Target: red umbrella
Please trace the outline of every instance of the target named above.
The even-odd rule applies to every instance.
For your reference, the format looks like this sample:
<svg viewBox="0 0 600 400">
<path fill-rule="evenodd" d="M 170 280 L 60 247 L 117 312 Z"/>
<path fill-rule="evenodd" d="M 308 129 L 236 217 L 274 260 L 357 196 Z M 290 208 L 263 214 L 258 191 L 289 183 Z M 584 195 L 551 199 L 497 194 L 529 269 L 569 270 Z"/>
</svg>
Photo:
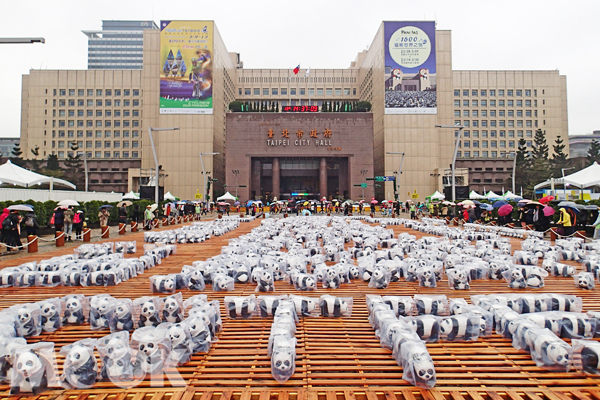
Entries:
<svg viewBox="0 0 600 400">
<path fill-rule="evenodd" d="M 378 201 L 374 199 L 372 199 L 371 202 L 371 204 L 378 204 Z"/>
<path fill-rule="evenodd" d="M 543 212 L 544 216 L 548 217 L 553 215 L 555 213 L 555 209 L 549 206 L 545 206 L 543 209 Z M 550 197 L 552 197 L 551 195 Z"/>
<path fill-rule="evenodd" d="M 539 202 L 542 203 L 546 204 L 551 201 L 556 199 L 555 198 L 555 197 L 551 195 L 547 196 L 546 196 L 540 199 Z"/>
<path fill-rule="evenodd" d="M 501 206 L 498 210 L 498 215 L 501 216 L 505 216 L 511 213 L 513 209 L 513 207 L 509 204 Z"/>
</svg>

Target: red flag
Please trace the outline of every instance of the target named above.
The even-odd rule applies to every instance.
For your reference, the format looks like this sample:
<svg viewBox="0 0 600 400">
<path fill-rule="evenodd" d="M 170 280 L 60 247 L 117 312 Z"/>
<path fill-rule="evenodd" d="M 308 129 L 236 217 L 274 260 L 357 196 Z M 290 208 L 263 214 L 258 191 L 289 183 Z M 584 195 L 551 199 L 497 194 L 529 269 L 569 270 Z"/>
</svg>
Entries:
<svg viewBox="0 0 600 400">
<path fill-rule="evenodd" d="M 294 74 L 298 75 L 296 74 L 298 74 L 300 69 L 300 65 L 299 65 L 293 69 Z"/>
</svg>

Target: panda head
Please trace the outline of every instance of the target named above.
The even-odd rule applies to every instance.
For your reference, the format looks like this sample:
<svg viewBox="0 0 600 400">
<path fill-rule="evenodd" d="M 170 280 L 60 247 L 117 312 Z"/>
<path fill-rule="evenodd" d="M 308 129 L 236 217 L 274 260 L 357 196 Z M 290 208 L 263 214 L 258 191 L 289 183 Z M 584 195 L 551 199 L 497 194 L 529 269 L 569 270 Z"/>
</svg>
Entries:
<svg viewBox="0 0 600 400">
<path fill-rule="evenodd" d="M 169 312 L 171 313 L 176 311 L 179 307 L 177 300 L 171 297 L 169 297 L 164 300 L 164 309 Z"/>
<path fill-rule="evenodd" d="M 148 357 L 151 357 L 159 352 L 159 344 L 155 341 L 151 339 L 147 338 L 145 338 L 139 341 L 138 348 L 140 352 L 141 352 Z"/>
<path fill-rule="evenodd" d="M 282 350 L 273 352 L 272 357 L 272 365 L 280 375 L 288 375 L 294 366 L 293 353 L 287 350 Z"/>
<path fill-rule="evenodd" d="M 168 329 L 168 334 L 171 341 L 172 345 L 176 345 L 180 344 L 184 342 L 186 338 L 185 332 L 182 325 L 180 324 L 172 324 Z"/>
<path fill-rule="evenodd" d="M 567 348 L 562 343 L 557 341 L 558 342 L 553 342 L 548 345 L 547 352 L 548 358 L 554 363 L 558 365 L 565 366 L 569 365 L 569 354 Z"/>
<path fill-rule="evenodd" d="M 412 361 L 413 363 L 413 368 L 415 375 L 415 380 L 423 382 L 428 382 L 435 378 L 435 371 L 433 363 L 428 353 L 418 353 L 413 355 Z"/>
<path fill-rule="evenodd" d="M 326 275 L 328 280 L 332 280 L 336 279 L 339 276 L 338 271 L 334 268 L 328 268 L 326 271 Z"/>
<path fill-rule="evenodd" d="M 523 274 L 522 269 L 518 268 L 514 268 L 511 272 L 511 279 L 514 281 L 522 281 L 525 279 Z"/>
<path fill-rule="evenodd" d="M 169 276 L 162 281 L 162 286 L 163 286 L 165 291 L 171 291 L 175 290 L 175 280 Z"/>
<path fill-rule="evenodd" d="M 72 313 L 79 311 L 82 309 L 81 301 L 76 297 L 72 297 L 67 300 L 66 305 L 66 309 Z"/>
<path fill-rule="evenodd" d="M 142 304 L 141 311 L 142 315 L 147 316 L 145 317 L 150 317 L 156 314 L 156 308 L 154 302 L 150 301 L 147 301 Z"/>
<path fill-rule="evenodd" d="M 351 279 L 358 279 L 360 275 L 360 269 L 356 266 L 352 265 L 349 269 L 350 280 Z"/>
<path fill-rule="evenodd" d="M 45 367 L 44 366 L 38 355 L 31 351 L 27 351 L 20 354 L 14 364 L 17 372 L 22 376 L 26 378 L 32 377 Z"/>
<path fill-rule="evenodd" d="M 440 333 L 445 336 L 449 335 L 452 332 L 454 323 L 454 318 L 443 318 L 440 320 L 439 327 Z"/>
<path fill-rule="evenodd" d="M 271 272 L 267 270 L 263 270 L 262 274 L 260 276 L 260 280 L 263 282 L 268 284 L 273 282 L 273 277 Z"/>
<path fill-rule="evenodd" d="M 93 355 L 87 347 L 80 345 L 74 345 L 70 350 L 66 358 L 66 360 L 72 368 L 77 369 L 86 364 Z"/>
<path fill-rule="evenodd" d="M 577 283 L 579 288 L 586 289 L 593 289 L 594 287 L 594 280 L 592 275 L 590 274 L 580 274 L 577 279 Z"/>
<path fill-rule="evenodd" d="M 51 302 L 45 302 L 40 306 L 41 312 L 44 317 L 49 318 L 55 316 L 57 313 L 57 311 L 55 303 Z"/>
<path fill-rule="evenodd" d="M 28 322 L 32 319 L 32 314 L 30 310 L 26 307 L 23 307 L 18 309 L 17 313 L 18 319 L 21 324 L 24 324 Z"/>
<path fill-rule="evenodd" d="M 106 347 L 106 352 L 109 358 L 115 360 L 121 359 L 128 354 L 129 350 L 128 344 L 119 338 L 113 337 L 107 342 Z"/>
<path fill-rule="evenodd" d="M 118 319 L 122 319 L 126 317 L 130 312 L 128 305 L 124 302 L 121 302 L 116 305 L 115 310 L 115 314 Z"/>
<path fill-rule="evenodd" d="M 208 329 L 205 322 L 202 320 L 196 318 L 193 322 L 189 323 L 189 328 L 191 336 L 194 337 L 201 335 L 203 333 L 207 332 Z"/>
<path fill-rule="evenodd" d="M 95 307 L 99 314 L 104 315 L 109 311 L 109 304 L 110 302 L 108 297 L 102 296 L 104 297 L 99 297 L 95 302 Z"/>
<path fill-rule="evenodd" d="M 384 270 L 381 268 L 376 268 L 373 270 L 372 279 L 374 279 L 376 281 L 381 281 L 384 279 L 385 275 Z"/>
</svg>

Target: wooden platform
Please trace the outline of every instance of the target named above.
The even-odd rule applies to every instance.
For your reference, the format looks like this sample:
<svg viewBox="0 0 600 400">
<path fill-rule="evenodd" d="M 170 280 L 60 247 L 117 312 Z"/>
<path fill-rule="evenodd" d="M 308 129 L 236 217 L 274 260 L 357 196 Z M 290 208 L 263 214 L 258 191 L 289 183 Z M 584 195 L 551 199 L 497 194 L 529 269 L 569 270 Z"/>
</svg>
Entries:
<svg viewBox="0 0 600 400">
<path fill-rule="evenodd" d="M 463 400 L 564 400 L 569 399 L 600 400 L 600 378 L 575 372 L 555 373 L 536 367 L 529 354 L 513 349 L 510 341 L 497 335 L 471 343 L 428 343 L 427 347 L 434 361 L 437 375 L 437 386 L 432 390 L 420 390 L 402 380 L 402 369 L 396 365 L 389 350 L 382 349 L 368 322 L 364 294 L 413 295 L 417 293 L 440 294 L 468 299 L 470 295 L 510 292 L 504 281 L 474 281 L 469 291 L 454 291 L 449 289 L 445 278 L 436 289 L 420 288 L 416 283 L 395 282 L 385 291 L 368 288 L 366 283 L 357 281 L 338 290 L 319 290 L 307 293 L 296 292 L 288 283 L 276 282 L 276 293 L 304 294 L 316 297 L 328 293 L 338 296 L 352 296 L 355 302 L 352 317 L 339 319 L 303 318 L 298 325 L 296 374 L 282 386 L 271 377 L 267 346 L 271 323 L 271 319 L 230 320 L 223 318 L 223 330 L 208 353 L 193 355 L 191 362 L 177 369 L 182 379 L 165 380 L 165 387 L 152 387 L 150 380 L 130 389 L 121 389 L 108 382 L 98 382 L 92 390 L 54 390 L 43 393 L 39 399 L 102 400 L 106 399 L 225 400 L 437 400 L 445 399 Z M 72 293 L 94 294 L 109 293 L 113 296 L 135 298 L 151 294 L 148 276 L 179 271 L 182 266 L 218 254 L 229 239 L 246 233 L 259 224 L 259 220 L 243 224 L 235 231 L 201 244 L 178 245 L 177 254 L 168 258 L 147 273 L 115 287 L 70 288 L 58 286 L 54 288 L 0 289 L 0 309 L 17 303 L 31 302 Z M 576 289 L 571 278 L 548 277 L 544 288 L 534 291 L 575 294 L 583 298 L 584 311 L 600 310 L 600 287 L 593 291 Z M 54 341 L 57 353 L 62 346 L 84 338 L 105 336 L 109 331 L 90 331 L 88 325 L 63 328 L 56 332 L 28 339 L 29 344 L 39 341 Z M 223 300 L 224 295 L 248 295 L 254 293 L 253 285 L 236 285 L 235 292 L 215 293 L 209 288 L 204 292 L 211 299 Z M 29 256 L 3 263 L 4 267 L 67 253 L 66 249 L 40 256 Z M 142 252 L 143 236 L 141 232 L 126 238 L 138 241 L 138 257 Z M 4 398 L 19 398 L 6 395 L 7 386 L 0 386 Z M 184 299 L 199 292 L 183 291 Z M 519 249 L 518 240 L 513 239 L 513 249 Z M 395 226 L 396 233 L 408 230 Z M 59 357 L 58 364 L 61 371 L 63 360 Z M 423 236 L 417 232 L 408 231 L 417 236 Z"/>
</svg>

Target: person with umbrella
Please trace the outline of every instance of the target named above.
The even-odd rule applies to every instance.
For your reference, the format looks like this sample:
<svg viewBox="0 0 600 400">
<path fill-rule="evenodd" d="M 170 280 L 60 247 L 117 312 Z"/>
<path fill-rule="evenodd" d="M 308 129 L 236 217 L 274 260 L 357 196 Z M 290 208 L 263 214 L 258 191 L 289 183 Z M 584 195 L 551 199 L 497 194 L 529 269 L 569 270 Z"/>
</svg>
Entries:
<svg viewBox="0 0 600 400">
<path fill-rule="evenodd" d="M 144 229 L 149 231 L 152 227 L 152 221 L 154 217 L 154 215 L 151 208 L 151 205 L 147 205 L 144 214 Z"/>
<path fill-rule="evenodd" d="M 139 205 L 137 204 L 135 204 L 132 211 L 131 216 L 131 220 L 137 223 L 139 223 L 141 214 L 143 214 L 140 212 Z"/>
<path fill-rule="evenodd" d="M 98 216 L 100 223 L 101 230 L 104 227 L 108 226 L 108 224 L 110 216 L 108 211 L 106 207 L 101 207 Z"/>
<path fill-rule="evenodd" d="M 121 205 L 118 210 L 118 222 L 121 223 L 126 224 L 127 222 L 127 212 L 126 203 L 122 201 Z"/>
<path fill-rule="evenodd" d="M 73 225 L 73 218 L 75 213 L 74 212 L 71 205 L 64 211 L 64 219 L 65 241 L 72 241 L 71 237 Z"/>
<path fill-rule="evenodd" d="M 20 240 L 20 223 L 22 218 L 19 214 L 19 210 L 11 210 L 10 214 L 7 216 L 3 222 L 2 227 L 3 230 L 7 230 L 5 239 L 7 245 L 15 247 L 19 247 L 23 246 Z M 17 248 L 15 249 L 11 249 L 11 251 L 19 251 L 19 249 Z"/>
<path fill-rule="evenodd" d="M 549 220 L 544 211 L 544 206 L 537 203 L 535 210 L 533 210 L 533 224 L 536 231 L 541 232 L 545 232 L 548 228 L 549 224 Z"/>
<path fill-rule="evenodd" d="M 25 225 L 28 236 L 31 235 L 37 235 L 37 230 L 40 226 L 36 216 L 34 212 L 32 211 L 31 211 L 26 214 L 25 219 Z"/>
<path fill-rule="evenodd" d="M 560 214 L 560 218 L 558 222 L 557 223 L 558 225 L 562 225 L 562 235 L 565 236 L 570 236 L 572 233 L 572 223 L 570 214 L 569 214 L 563 206 L 559 210 Z"/>
<path fill-rule="evenodd" d="M 84 213 L 82 210 L 78 210 L 75 214 L 73 218 L 73 226 L 75 230 L 76 238 L 76 240 L 82 240 L 82 232 L 84 221 Z"/>
<path fill-rule="evenodd" d="M 53 217 L 53 223 L 55 228 L 55 232 L 62 232 L 64 227 L 64 209 L 61 205 L 55 209 L 55 211 Z"/>
</svg>

